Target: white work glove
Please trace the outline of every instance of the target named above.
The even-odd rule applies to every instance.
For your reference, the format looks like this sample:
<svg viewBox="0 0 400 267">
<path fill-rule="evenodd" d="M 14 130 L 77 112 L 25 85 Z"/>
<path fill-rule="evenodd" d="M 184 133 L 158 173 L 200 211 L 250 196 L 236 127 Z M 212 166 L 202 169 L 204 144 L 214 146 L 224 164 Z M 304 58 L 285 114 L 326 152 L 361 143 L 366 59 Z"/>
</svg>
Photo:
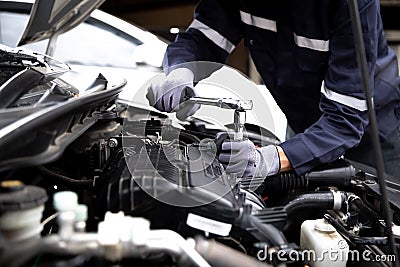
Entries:
<svg viewBox="0 0 400 267">
<path fill-rule="evenodd" d="M 270 145 L 264 147 L 258 148 L 255 147 L 254 143 L 249 140 L 239 141 L 232 141 L 226 137 L 228 135 L 224 134 L 218 134 L 215 142 L 218 148 L 221 139 L 225 139 L 220 148 L 219 160 L 223 165 L 227 173 L 234 173 L 239 177 L 265 177 L 274 175 L 278 173 L 280 169 L 280 161 L 278 152 L 276 146 Z"/>
<path fill-rule="evenodd" d="M 183 120 L 192 115 L 201 107 L 197 104 L 193 104 L 185 103 L 186 100 L 191 97 L 197 96 L 197 93 L 193 85 L 194 74 L 188 68 L 178 68 L 169 73 L 164 79 L 155 83 L 151 84 L 146 95 L 150 105 L 161 111 L 170 112 L 176 112 L 177 119 Z"/>
</svg>

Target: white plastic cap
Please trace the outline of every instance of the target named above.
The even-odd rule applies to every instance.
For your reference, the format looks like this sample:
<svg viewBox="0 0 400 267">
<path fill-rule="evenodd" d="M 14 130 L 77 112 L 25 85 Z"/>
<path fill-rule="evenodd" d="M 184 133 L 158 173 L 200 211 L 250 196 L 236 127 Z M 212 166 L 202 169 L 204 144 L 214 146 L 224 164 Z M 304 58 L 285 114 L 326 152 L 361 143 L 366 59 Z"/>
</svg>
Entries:
<svg viewBox="0 0 400 267">
<path fill-rule="evenodd" d="M 315 222 L 315 230 L 325 233 L 331 233 L 336 231 L 336 229 L 324 219 L 317 219 Z"/>
<path fill-rule="evenodd" d="M 146 244 L 150 230 L 150 221 L 144 218 L 131 218 L 130 221 L 132 225 L 132 238 L 132 243 L 136 245 L 142 245 Z"/>
<path fill-rule="evenodd" d="M 76 193 L 75 192 L 67 191 L 61 191 L 63 192 L 58 192 L 54 194 L 53 199 L 53 204 L 54 208 L 58 211 L 75 211 L 75 210 L 78 205 L 78 197 Z"/>
<path fill-rule="evenodd" d="M 75 222 L 85 222 L 87 220 L 88 216 L 88 208 L 87 206 L 83 204 L 80 204 L 76 207 L 75 212 Z"/>
<path fill-rule="evenodd" d="M 116 213 L 106 212 L 104 221 L 99 223 L 98 227 L 98 231 L 99 243 L 105 245 L 117 245 L 119 242 L 120 238 L 121 224 L 124 217 L 124 213 L 122 212 Z"/>
<path fill-rule="evenodd" d="M 150 230 L 150 222 L 146 219 L 127 216 L 124 216 L 123 212 L 116 213 L 107 212 L 104 221 L 99 223 L 98 230 L 99 238 L 99 242 L 104 245 L 117 245 L 119 241 L 126 242 L 131 242 L 136 245 L 145 245 L 148 239 L 149 234 Z"/>
</svg>

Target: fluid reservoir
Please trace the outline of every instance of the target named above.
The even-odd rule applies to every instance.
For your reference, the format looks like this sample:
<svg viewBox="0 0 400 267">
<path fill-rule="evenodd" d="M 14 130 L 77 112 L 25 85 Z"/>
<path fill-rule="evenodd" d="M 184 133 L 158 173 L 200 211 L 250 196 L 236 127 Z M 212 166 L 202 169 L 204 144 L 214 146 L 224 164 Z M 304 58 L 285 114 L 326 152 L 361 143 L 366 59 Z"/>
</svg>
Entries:
<svg viewBox="0 0 400 267">
<path fill-rule="evenodd" d="M 15 180 L 8 180 L 0 182 L 0 230 L 3 235 L 8 241 L 13 242 L 25 241 L 34 238 L 39 238 L 42 230 L 41 221 L 44 204 L 47 200 L 47 195 L 45 190 L 39 187 L 27 185 L 24 185 L 21 181 Z"/>
<path fill-rule="evenodd" d="M 300 246 L 304 256 L 304 260 L 309 263 L 310 266 L 320 267 L 337 267 L 341 266 L 345 267 L 348 259 L 349 247 L 346 241 L 335 229 L 335 228 L 324 219 L 318 219 L 316 220 L 310 220 L 304 221 L 301 227 Z"/>
</svg>

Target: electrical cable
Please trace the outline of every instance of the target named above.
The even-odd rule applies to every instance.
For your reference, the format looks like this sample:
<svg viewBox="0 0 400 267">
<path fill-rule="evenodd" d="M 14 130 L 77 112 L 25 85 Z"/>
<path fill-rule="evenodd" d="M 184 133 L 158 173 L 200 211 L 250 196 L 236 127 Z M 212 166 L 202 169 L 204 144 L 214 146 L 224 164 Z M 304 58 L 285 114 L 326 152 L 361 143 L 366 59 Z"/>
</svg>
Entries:
<svg viewBox="0 0 400 267">
<path fill-rule="evenodd" d="M 393 236 L 391 227 L 392 223 L 392 217 L 390 211 L 388 199 L 388 194 L 385 179 L 384 181 L 385 174 L 383 156 L 378 134 L 378 129 L 374 105 L 373 97 L 371 92 L 366 55 L 364 42 L 362 34 L 359 10 L 357 0 L 349 0 L 349 10 L 353 32 L 358 64 L 361 71 L 361 78 L 363 87 L 365 92 L 368 110 L 369 122 L 370 120 L 371 133 L 370 133 L 376 160 L 377 175 L 380 187 L 384 217 L 390 248 L 397 261 L 398 259 L 398 252 L 395 245 L 395 241 Z M 399 266 L 398 261 L 393 262 L 393 266 Z"/>
<path fill-rule="evenodd" d="M 57 217 L 59 213 L 57 212 L 51 215 L 41 222 L 42 227 L 44 226 L 51 221 L 56 218 L 57 218 Z"/>
<path fill-rule="evenodd" d="M 56 179 L 60 182 L 67 184 L 70 186 L 76 186 L 84 188 L 92 188 L 93 186 L 93 181 L 91 180 L 78 180 L 59 174 L 52 171 L 43 166 L 37 166 L 38 170 L 45 176 L 50 177 Z"/>
</svg>

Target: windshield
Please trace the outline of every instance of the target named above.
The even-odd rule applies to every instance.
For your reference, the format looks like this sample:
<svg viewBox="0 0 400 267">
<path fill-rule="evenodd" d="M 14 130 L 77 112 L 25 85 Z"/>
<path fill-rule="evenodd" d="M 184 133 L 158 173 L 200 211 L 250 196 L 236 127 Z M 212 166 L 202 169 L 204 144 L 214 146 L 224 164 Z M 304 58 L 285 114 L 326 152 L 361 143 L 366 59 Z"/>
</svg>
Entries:
<svg viewBox="0 0 400 267">
<path fill-rule="evenodd" d="M 137 47 L 143 43 L 132 37 L 129 40 L 124 33 L 115 28 L 94 19 L 90 19 L 70 31 L 59 36 L 57 42 L 54 57 L 67 63 L 72 64 L 126 68 L 135 68 L 134 52 Z M 22 35 L 29 18 L 28 14 L 0 11 L 0 43 L 14 48 Z M 22 46 L 23 48 L 27 48 L 38 52 L 45 53 L 48 40 Z"/>
</svg>

